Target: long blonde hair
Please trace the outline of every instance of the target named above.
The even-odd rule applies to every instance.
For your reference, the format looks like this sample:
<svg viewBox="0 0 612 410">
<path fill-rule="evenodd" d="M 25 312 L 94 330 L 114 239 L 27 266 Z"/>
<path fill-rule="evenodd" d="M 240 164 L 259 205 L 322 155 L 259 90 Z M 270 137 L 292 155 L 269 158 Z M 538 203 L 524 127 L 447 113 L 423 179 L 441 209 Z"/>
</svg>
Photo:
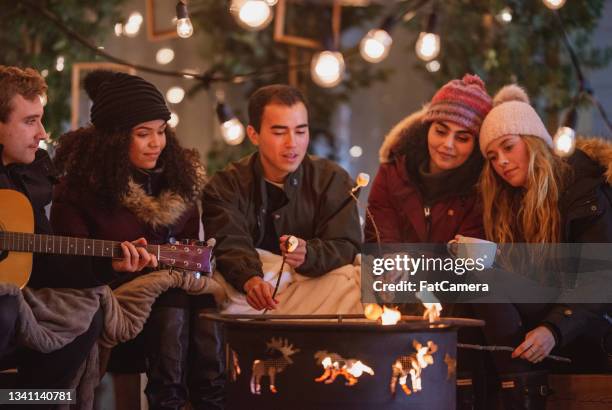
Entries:
<svg viewBox="0 0 612 410">
<path fill-rule="evenodd" d="M 483 214 L 484 226 L 487 239 L 499 243 L 513 243 L 517 242 L 540 243 L 558 243 L 561 239 L 561 220 L 558 203 L 569 169 L 565 161 L 555 155 L 542 139 L 531 136 L 520 136 L 527 145 L 529 159 L 527 188 L 513 187 L 503 180 L 495 171 L 489 161 L 485 161 L 485 165 L 480 180 L 480 187 L 483 200 Z"/>
</svg>

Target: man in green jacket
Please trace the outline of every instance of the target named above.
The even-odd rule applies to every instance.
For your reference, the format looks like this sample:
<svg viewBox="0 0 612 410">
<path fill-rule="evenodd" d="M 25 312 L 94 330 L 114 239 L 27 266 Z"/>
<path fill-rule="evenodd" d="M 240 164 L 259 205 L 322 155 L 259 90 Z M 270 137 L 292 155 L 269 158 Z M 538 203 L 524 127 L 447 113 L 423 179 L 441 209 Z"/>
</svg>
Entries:
<svg viewBox="0 0 612 410">
<path fill-rule="evenodd" d="M 285 262 L 301 275 L 317 277 L 343 265 L 350 264 L 359 251 L 361 232 L 357 207 L 349 194 L 354 184 L 347 172 L 331 161 L 307 155 L 309 137 L 307 105 L 303 96 L 296 88 L 284 85 L 273 85 L 259 88 L 249 99 L 249 122 L 247 133 L 254 145 L 258 146 L 258 152 L 229 165 L 222 171 L 215 174 L 205 189 L 203 197 L 203 223 L 206 236 L 217 239 L 215 250 L 217 269 L 233 287 L 245 293 L 248 304 L 256 310 L 274 309 L 279 302 L 273 298 L 274 287 L 263 280 L 262 266 L 256 248 L 264 249 L 287 258 Z M 285 243 L 289 235 L 298 237 L 298 248 L 288 254 Z"/>
</svg>

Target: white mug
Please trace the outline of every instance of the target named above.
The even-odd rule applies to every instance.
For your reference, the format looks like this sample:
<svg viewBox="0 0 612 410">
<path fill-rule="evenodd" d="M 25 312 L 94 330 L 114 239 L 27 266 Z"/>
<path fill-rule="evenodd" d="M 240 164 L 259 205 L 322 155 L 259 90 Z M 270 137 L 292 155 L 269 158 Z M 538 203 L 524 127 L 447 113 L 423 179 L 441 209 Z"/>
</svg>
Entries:
<svg viewBox="0 0 612 410">
<path fill-rule="evenodd" d="M 489 268 L 493 265 L 497 251 L 497 244 L 493 242 L 477 238 L 458 235 L 454 239 L 448 242 L 447 247 L 449 253 L 456 258 L 469 259 L 480 259 L 485 268 Z"/>
</svg>

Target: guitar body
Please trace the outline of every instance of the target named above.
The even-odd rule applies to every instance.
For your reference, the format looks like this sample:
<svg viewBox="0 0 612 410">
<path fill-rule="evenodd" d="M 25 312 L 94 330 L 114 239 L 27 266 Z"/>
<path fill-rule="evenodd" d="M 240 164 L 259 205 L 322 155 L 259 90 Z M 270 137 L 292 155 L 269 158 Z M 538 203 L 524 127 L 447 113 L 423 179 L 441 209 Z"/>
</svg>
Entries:
<svg viewBox="0 0 612 410">
<path fill-rule="evenodd" d="M 5 232 L 9 231 L 30 233 L 34 233 L 34 219 L 32 207 L 27 197 L 18 191 L 5 189 L 0 189 L 0 231 Z M 18 285 L 21 289 L 26 285 L 30 277 L 32 266 L 32 253 L 0 250 L 0 282 L 5 283 L 12 283 Z"/>
<path fill-rule="evenodd" d="M 11 283 L 23 288 L 27 283 L 31 274 L 33 259 L 31 254 L 35 253 L 105 257 L 119 259 L 123 258 L 123 252 L 120 242 L 85 238 L 78 238 L 34 233 L 34 217 L 31 205 L 27 197 L 17 191 L 4 189 L 0 189 L 0 283 Z M 171 267 L 183 270 L 210 273 L 212 269 L 212 250 L 214 242 L 210 245 L 188 240 L 182 243 L 176 243 L 164 245 L 135 245 L 144 247 L 149 254 L 156 255 L 159 263 Z"/>
</svg>

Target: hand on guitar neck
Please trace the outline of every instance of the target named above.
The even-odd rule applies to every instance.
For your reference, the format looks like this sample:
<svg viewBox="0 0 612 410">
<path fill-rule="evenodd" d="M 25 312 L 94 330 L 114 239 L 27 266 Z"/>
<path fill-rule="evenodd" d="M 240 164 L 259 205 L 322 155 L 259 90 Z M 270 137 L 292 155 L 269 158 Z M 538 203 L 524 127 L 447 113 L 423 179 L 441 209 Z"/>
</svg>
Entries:
<svg viewBox="0 0 612 410">
<path fill-rule="evenodd" d="M 157 257 L 146 250 L 147 243 L 146 239 L 142 237 L 132 242 L 125 241 L 120 244 L 123 254 L 123 259 L 112 259 L 112 265 L 113 269 L 118 272 L 137 272 L 146 267 L 156 268 L 158 265 Z"/>
</svg>

